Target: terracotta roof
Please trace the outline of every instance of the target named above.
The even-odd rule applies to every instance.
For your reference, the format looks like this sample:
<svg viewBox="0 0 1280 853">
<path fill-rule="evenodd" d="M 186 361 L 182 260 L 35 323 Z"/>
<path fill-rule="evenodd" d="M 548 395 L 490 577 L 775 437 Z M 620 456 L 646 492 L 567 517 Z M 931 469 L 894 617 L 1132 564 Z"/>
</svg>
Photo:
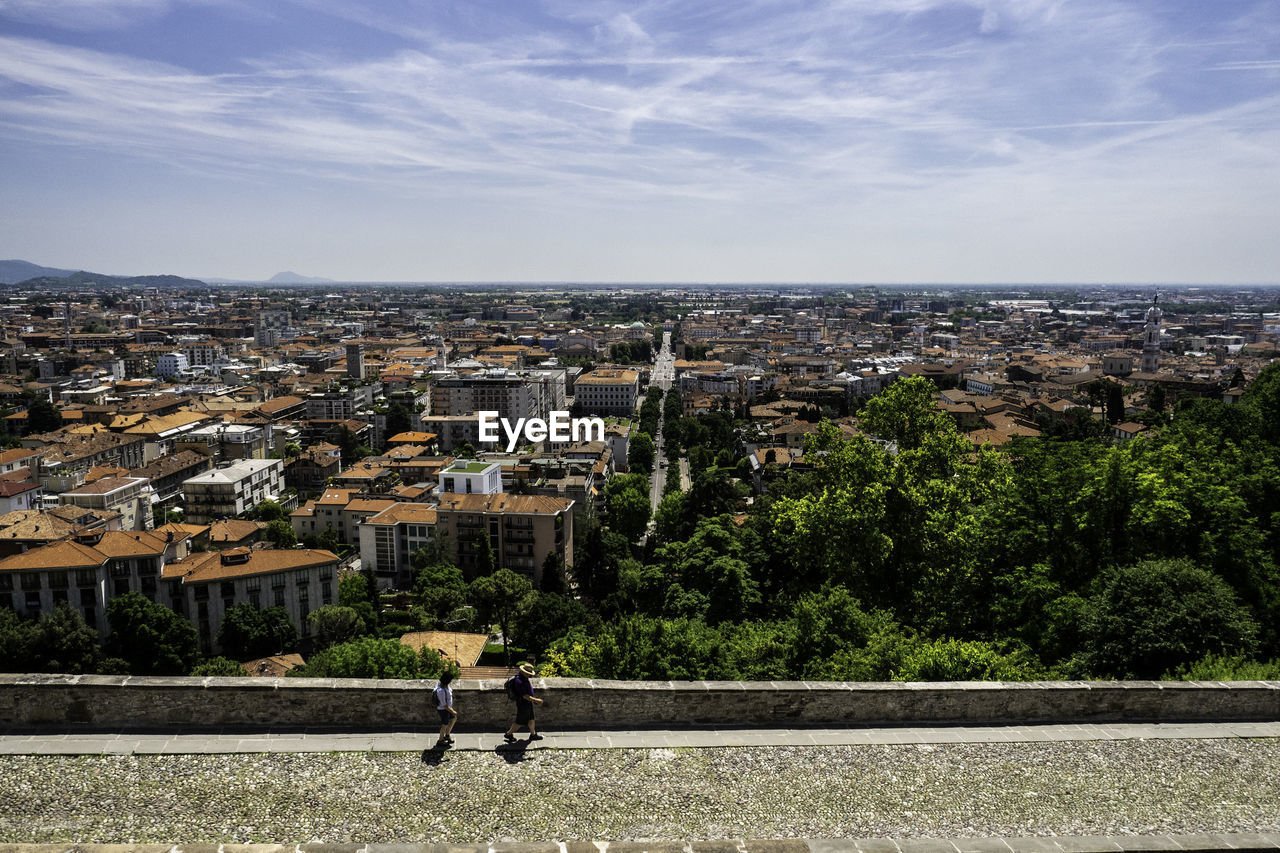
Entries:
<svg viewBox="0 0 1280 853">
<path fill-rule="evenodd" d="M 146 478 L 138 477 L 126 477 L 108 476 L 70 491 L 64 492 L 63 495 L 102 495 L 132 486 L 147 483 Z"/>
<path fill-rule="evenodd" d="M 210 543 L 239 542 L 252 536 L 258 535 L 265 526 L 257 522 L 237 519 L 231 519 L 220 521 L 215 521 L 210 526 L 209 539 Z"/>
<path fill-rule="evenodd" d="M 0 481 L 0 497 L 11 497 L 40 488 L 38 484 L 11 482 L 13 481 Z"/>
<path fill-rule="evenodd" d="M 300 654 L 294 653 L 266 657 L 239 664 L 251 677 L 282 677 L 292 670 L 304 664 L 304 660 Z"/>
<path fill-rule="evenodd" d="M 44 569 L 59 569 L 99 567 L 108 559 L 107 555 L 91 547 L 70 540 L 55 542 L 0 560 L 0 571 L 30 571 Z"/>
<path fill-rule="evenodd" d="M 70 520 L 62 518 L 52 512 L 44 512 L 37 510 L 17 510 L 0 516 L 0 539 L 7 539 L 29 541 L 51 541 L 68 537 L 83 531 L 85 527 Z"/>
<path fill-rule="evenodd" d="M 443 493 L 438 509 L 465 512 L 504 512 L 534 514 L 554 514 L 565 511 L 573 504 L 573 500 L 541 495 L 519 495 L 507 493 L 500 493 L 491 495 L 475 493 L 471 494 Z"/>
<path fill-rule="evenodd" d="M 373 516 L 366 519 L 364 523 L 377 524 L 411 523 L 424 524 L 435 524 L 437 520 L 437 512 L 435 507 L 426 504 L 414 503 L 395 503 Z"/>
<path fill-rule="evenodd" d="M 194 554 L 183 560 L 167 564 L 163 570 L 163 578 L 182 578 L 185 583 L 197 583 L 321 566 L 339 561 L 337 556 L 330 551 L 315 549 L 271 549 L 251 550 L 247 548 L 236 548 L 223 551 Z M 221 560 L 225 555 L 234 560 L 246 556 L 245 562 L 225 564 Z"/>
<path fill-rule="evenodd" d="M 387 499 L 372 499 L 366 498 L 353 500 L 344 507 L 345 511 L 358 512 L 379 513 L 394 505 L 395 502 Z"/>
<path fill-rule="evenodd" d="M 163 535 L 158 536 L 151 532 L 143 531 L 105 531 L 93 548 L 109 557 L 116 558 L 144 556 L 161 556 L 169 543 Z"/>
<path fill-rule="evenodd" d="M 205 525 L 178 523 L 169 523 L 156 528 L 154 532 L 163 536 L 172 532 L 175 541 L 180 541 L 189 537 L 197 537 L 209 533 L 209 526 Z"/>
<path fill-rule="evenodd" d="M 424 647 L 435 651 L 442 652 L 444 657 L 455 662 L 460 666 L 474 666 L 483 652 L 488 638 L 486 634 L 476 634 L 440 631 L 409 632 L 400 637 L 401 643 L 420 652 Z"/>
<path fill-rule="evenodd" d="M 330 506 L 335 505 L 344 506 L 350 502 L 354 495 L 358 494 L 359 489 L 340 489 L 330 488 L 325 490 L 323 494 L 316 501 L 317 506 L 323 505 Z"/>
<path fill-rule="evenodd" d="M 0 465 L 9 464 L 39 456 L 41 452 L 39 449 L 29 448 L 14 448 L 0 452 Z"/>
</svg>

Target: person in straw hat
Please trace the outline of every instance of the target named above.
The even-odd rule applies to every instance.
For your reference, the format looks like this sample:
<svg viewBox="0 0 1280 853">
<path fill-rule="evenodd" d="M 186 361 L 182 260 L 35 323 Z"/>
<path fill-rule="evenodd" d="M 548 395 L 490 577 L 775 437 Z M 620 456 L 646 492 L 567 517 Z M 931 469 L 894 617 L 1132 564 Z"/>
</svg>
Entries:
<svg viewBox="0 0 1280 853">
<path fill-rule="evenodd" d="M 534 711 L 534 704 L 543 704 L 543 700 L 534 695 L 533 687 L 530 679 L 534 674 L 534 667 L 529 662 L 521 662 L 518 667 L 518 673 L 513 677 L 516 709 L 515 719 L 503 737 L 509 744 L 516 741 L 515 732 L 522 726 L 527 726 L 530 733 L 529 741 L 541 740 L 542 736 L 537 734 Z"/>
</svg>

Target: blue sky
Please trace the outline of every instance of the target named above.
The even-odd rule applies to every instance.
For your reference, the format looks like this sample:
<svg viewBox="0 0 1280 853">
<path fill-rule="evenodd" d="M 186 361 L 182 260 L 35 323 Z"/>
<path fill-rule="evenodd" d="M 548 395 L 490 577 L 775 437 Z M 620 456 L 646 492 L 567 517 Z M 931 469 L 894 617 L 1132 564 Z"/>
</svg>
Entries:
<svg viewBox="0 0 1280 853">
<path fill-rule="evenodd" d="M 284 269 L 345 280 L 990 282 L 1131 281 L 1275 282 L 1280 279 L 1280 4 L 1272 0 L 899 0 L 676 2 L 360 0 L 0 0 L 0 256 L 108 272 L 264 278 Z"/>
</svg>

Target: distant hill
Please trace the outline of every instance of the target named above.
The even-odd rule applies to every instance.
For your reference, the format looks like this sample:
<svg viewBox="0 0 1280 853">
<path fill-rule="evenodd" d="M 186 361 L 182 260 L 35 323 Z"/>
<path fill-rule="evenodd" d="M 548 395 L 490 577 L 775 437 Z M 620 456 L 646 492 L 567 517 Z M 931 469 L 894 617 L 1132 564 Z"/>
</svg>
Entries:
<svg viewBox="0 0 1280 853">
<path fill-rule="evenodd" d="M 175 287 L 203 287 L 208 285 L 204 281 L 171 275 L 115 276 L 82 271 L 63 276 L 39 276 L 14 283 L 28 289 L 77 287 L 78 286 L 99 287 L 130 286 Z"/>
<path fill-rule="evenodd" d="M 12 284 L 39 277 L 63 277 L 73 274 L 75 270 L 66 270 L 42 266 L 22 260 L 13 259 L 11 260 L 0 260 L 0 284 Z"/>
<path fill-rule="evenodd" d="M 307 276 L 301 275 L 291 271 L 283 271 L 271 277 L 267 282 L 274 283 L 297 284 L 313 284 L 332 283 L 334 280 L 328 278 Z"/>
</svg>

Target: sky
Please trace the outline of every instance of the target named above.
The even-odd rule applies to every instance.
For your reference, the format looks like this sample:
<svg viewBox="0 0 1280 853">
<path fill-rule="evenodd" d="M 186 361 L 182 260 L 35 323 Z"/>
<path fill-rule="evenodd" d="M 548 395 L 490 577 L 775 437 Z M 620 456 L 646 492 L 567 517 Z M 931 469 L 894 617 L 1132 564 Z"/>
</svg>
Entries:
<svg viewBox="0 0 1280 853">
<path fill-rule="evenodd" d="M 1280 1 L 1254 0 L 663 0 L 627 3 L 592 0 L 0 0 L 0 257 L 100 272 L 262 280 L 284 269 L 346 281 L 954 282 L 1280 282 Z"/>
</svg>

